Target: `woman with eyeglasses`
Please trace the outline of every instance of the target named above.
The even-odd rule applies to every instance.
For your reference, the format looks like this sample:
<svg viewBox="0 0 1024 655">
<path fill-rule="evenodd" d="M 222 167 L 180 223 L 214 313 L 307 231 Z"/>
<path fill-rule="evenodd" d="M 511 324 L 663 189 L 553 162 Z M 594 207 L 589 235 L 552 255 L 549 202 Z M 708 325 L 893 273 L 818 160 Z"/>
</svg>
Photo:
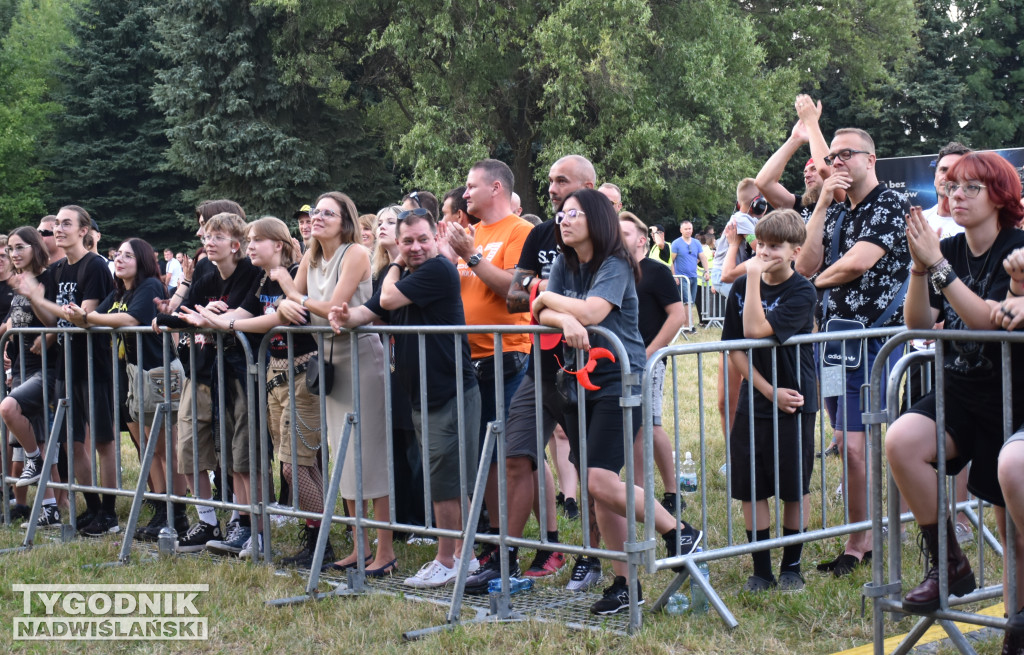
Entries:
<svg viewBox="0 0 1024 655">
<path fill-rule="evenodd" d="M 122 243 L 115 254 L 115 289 L 89 314 L 74 302 L 64 307 L 65 318 L 78 327 L 94 326 L 120 328 L 150 325 L 157 314 L 157 302 L 165 299 L 166 295 L 153 248 L 143 239 L 133 238 Z M 139 391 L 138 370 L 147 371 L 164 367 L 163 336 L 149 331 L 141 334 L 122 334 L 118 336 L 119 398 L 121 417 L 128 417 L 127 428 L 140 454 L 140 422 L 147 439 L 151 437 L 150 428 L 156 413 L 145 411 L 139 406 L 143 399 Z M 161 426 L 149 474 L 149 487 L 152 492 L 160 494 L 167 491 L 165 431 Z M 136 530 L 135 538 L 155 542 L 161 529 L 169 524 L 165 503 L 157 502 L 151 522 Z M 173 486 L 178 493 L 185 493 L 185 478 L 178 473 L 173 454 L 176 445 L 176 428 L 172 419 L 171 441 Z M 183 535 L 188 529 L 186 505 L 176 503 L 171 521 L 178 532 Z M 166 361 L 170 363 L 176 358 L 168 351 Z"/>
<path fill-rule="evenodd" d="M 267 369 L 267 424 L 274 451 L 282 463 L 282 477 L 290 486 L 293 478 L 297 479 L 298 509 L 316 513 L 323 513 L 323 477 L 316 461 L 321 445 L 321 423 L 318 397 L 310 392 L 305 383 L 305 373 L 317 351 L 317 343 L 310 334 L 294 334 L 292 338 L 292 373 L 294 397 L 290 393 L 288 359 L 289 349 L 287 335 L 279 333 L 272 335 L 267 345 L 270 358 Z M 287 271 L 289 276 L 297 275 L 299 253 L 286 224 L 278 218 L 267 216 L 250 223 L 247 228 L 247 254 L 252 264 L 262 269 L 263 274 L 258 277 L 238 308 L 219 314 L 201 308 L 196 312 L 187 311 L 187 320 L 197 327 L 262 334 L 281 324 L 277 309 L 284 296 L 281 286 L 273 277 L 276 270 Z M 300 535 L 300 550 L 281 561 L 285 565 L 306 568 L 311 566 L 320 528 L 319 520 L 307 519 Z M 292 448 L 291 402 L 295 405 L 296 427 L 296 448 Z M 328 563 L 334 559 L 333 548 L 328 540 L 324 557 Z"/>
<path fill-rule="evenodd" d="M 55 365 L 58 357 L 52 346 L 56 339 L 30 333 L 12 336 L 7 342 L 6 351 L 12 373 L 12 390 L 0 403 L 0 416 L 15 439 L 11 444 L 15 447 L 13 474 L 20 477 L 14 492 L 16 504 L 11 513 L 12 519 L 28 519 L 27 486 L 37 483 L 42 472 L 43 452 L 48 434 L 49 412 L 43 391 L 46 384 L 49 399 L 55 398 Z M 44 296 L 52 301 L 57 297 L 56 284 L 49 266 L 49 255 L 38 229 L 26 226 L 17 228 L 8 235 L 5 252 L 15 273 L 6 280 L 17 290 L 21 290 L 23 277 L 33 277 L 44 290 Z M 38 329 L 48 324 L 34 310 L 27 295 L 19 293 L 12 298 L 5 328 Z M 53 490 L 47 486 L 38 527 L 57 527 L 61 522 Z M 43 347 L 47 349 L 45 376 L 43 370 Z M 55 465 L 50 480 L 59 481 Z"/>
<path fill-rule="evenodd" d="M 945 330 L 995 330 L 1001 327 L 1009 309 L 1008 303 L 1021 291 L 1022 274 L 1009 275 L 1003 261 L 1024 244 L 1024 233 L 1017 229 L 1024 217 L 1019 201 L 1021 184 L 1014 168 L 997 154 L 968 153 L 949 169 L 945 190 L 954 219 L 966 232 L 940 241 L 917 206 L 908 215 L 906 232 L 912 259 L 911 277 L 904 305 L 904 319 L 909 329 L 929 329 L 939 320 L 945 320 Z M 944 341 L 942 351 L 946 474 L 956 475 L 970 462 L 968 491 L 993 505 L 1005 550 L 1006 509 L 1012 496 L 1001 484 L 997 463 L 1003 443 L 1003 404 L 1011 403 L 1014 427 L 1024 422 L 1024 377 L 1022 344 L 1011 345 L 1013 396 L 1003 391 L 1001 346 L 998 342 L 977 342 L 963 339 Z M 940 607 L 939 566 L 947 567 L 949 593 L 961 596 L 975 590 L 975 578 L 969 561 L 958 545 L 950 511 L 945 518 L 947 561 L 939 562 L 940 530 L 937 497 L 937 393 L 933 390 L 887 429 L 885 448 L 894 479 L 919 524 L 930 560 L 923 581 L 903 598 L 903 608 L 914 613 L 928 613 Z M 1017 530 L 1017 589 L 1024 589 L 1023 532 Z M 1021 608 L 1006 606 L 1011 616 Z"/>
<path fill-rule="evenodd" d="M 588 335 L 588 326 L 602 326 L 618 336 L 625 349 L 630 373 L 642 375 L 647 355 L 638 327 L 638 302 L 635 285 L 639 274 L 638 264 L 622 242 L 619 220 L 610 201 L 598 191 L 582 189 L 567 197 L 555 219 L 559 228 L 555 235 L 563 253 L 554 262 L 546 291 L 538 293 L 531 308 L 540 323 L 561 329 L 565 337 L 567 367 L 576 367 L 578 349 L 590 354 L 596 365 L 589 374 L 589 384 L 599 388 L 586 392 L 585 404 L 587 435 L 580 435 L 576 403 L 570 400 L 566 409 L 566 430 L 575 461 L 580 462 L 580 441 L 585 437 L 587 450 L 588 491 L 595 502 L 598 525 L 608 548 L 622 551 L 628 526 L 625 519 L 627 488 L 619 476 L 625 464 L 624 415 L 618 400 L 624 395 L 639 396 L 639 386 L 623 390 L 620 365 L 592 348 L 610 348 L 604 337 Z M 672 515 L 656 502 L 653 519 L 664 539 L 670 556 L 691 554 L 701 540 L 702 532 L 683 522 L 680 527 Z M 615 580 L 590 610 L 596 614 L 614 614 L 628 607 L 627 563 L 614 561 Z M 636 519 L 644 521 L 643 489 L 636 486 Z M 641 407 L 632 409 L 633 437 L 642 427 Z M 639 600 L 643 599 L 639 588 L 635 591 Z"/>
<path fill-rule="evenodd" d="M 326 399 L 328 438 L 333 456 L 338 457 L 342 434 L 348 425 L 345 416 L 354 409 L 354 393 L 358 390 L 360 401 L 359 414 L 360 447 L 357 452 L 355 430 L 350 435 L 341 481 L 342 493 L 350 515 L 354 515 L 357 492 L 356 465 L 358 460 L 362 468 L 361 498 L 372 501 L 375 521 L 389 521 L 390 517 L 384 398 L 384 375 L 387 370 L 380 338 L 374 334 L 351 335 L 357 341 L 359 378 L 357 388 L 353 386 L 350 336 L 326 331 L 321 352 L 334 366 L 333 389 Z M 322 194 L 311 211 L 311 244 L 304 256 L 294 280 L 278 268 L 271 275 L 281 286 L 286 297 L 277 310 L 284 321 L 329 328 L 328 315 L 332 306 L 363 304 L 372 294 L 370 254 L 362 247 L 356 206 L 346 194 L 333 191 Z M 377 551 L 360 562 L 357 549 L 331 567 L 337 571 L 364 566 L 366 575 L 373 577 L 391 575 L 397 568 L 390 530 L 377 530 Z M 363 531 L 363 552 L 369 552 L 369 543 Z"/>
</svg>

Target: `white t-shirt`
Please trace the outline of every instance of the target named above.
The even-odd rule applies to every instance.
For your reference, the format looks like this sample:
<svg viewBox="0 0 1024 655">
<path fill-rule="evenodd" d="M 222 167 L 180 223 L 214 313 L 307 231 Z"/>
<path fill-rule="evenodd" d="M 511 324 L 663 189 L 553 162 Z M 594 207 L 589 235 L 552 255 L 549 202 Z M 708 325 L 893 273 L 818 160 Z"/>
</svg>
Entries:
<svg viewBox="0 0 1024 655">
<path fill-rule="evenodd" d="M 166 271 L 169 276 L 168 281 L 168 287 L 171 288 L 178 286 L 183 276 L 183 270 L 181 265 L 173 256 L 167 263 Z"/>
<path fill-rule="evenodd" d="M 956 223 L 952 217 L 939 215 L 939 204 L 929 209 L 923 211 L 923 215 L 933 230 L 939 231 L 940 239 L 944 239 L 955 235 L 964 232 L 964 228 Z"/>
</svg>

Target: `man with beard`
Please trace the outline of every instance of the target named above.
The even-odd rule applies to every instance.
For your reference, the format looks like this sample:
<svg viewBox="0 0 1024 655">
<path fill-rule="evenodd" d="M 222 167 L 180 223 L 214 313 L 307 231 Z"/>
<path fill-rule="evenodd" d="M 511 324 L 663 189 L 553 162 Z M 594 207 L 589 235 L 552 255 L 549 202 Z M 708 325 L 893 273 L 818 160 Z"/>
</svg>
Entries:
<svg viewBox="0 0 1024 655">
<path fill-rule="evenodd" d="M 823 163 L 822 158 L 828 151 L 823 138 L 819 143 L 812 143 L 803 120 L 797 120 L 789 137 L 763 166 L 755 178 L 757 188 L 773 208 L 791 208 L 800 213 L 805 223 L 809 220 L 821 191 L 823 180 L 831 175 L 831 168 Z M 813 158 L 806 162 L 803 173 L 805 185 L 803 194 L 795 194 L 786 189 L 779 181 L 789 161 L 804 144 L 810 144 Z M 808 105 L 798 105 L 801 101 L 810 103 L 820 116 L 820 100 L 816 105 L 806 96 L 798 96 L 797 100 L 798 106 L 804 107 Z"/>
</svg>

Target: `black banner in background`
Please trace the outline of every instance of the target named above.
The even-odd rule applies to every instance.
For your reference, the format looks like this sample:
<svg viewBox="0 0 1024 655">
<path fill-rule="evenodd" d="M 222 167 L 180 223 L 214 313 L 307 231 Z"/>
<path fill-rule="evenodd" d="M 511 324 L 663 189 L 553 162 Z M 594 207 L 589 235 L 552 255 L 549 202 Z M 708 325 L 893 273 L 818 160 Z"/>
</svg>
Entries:
<svg viewBox="0 0 1024 655">
<path fill-rule="evenodd" d="M 877 176 L 880 182 L 904 194 L 911 205 L 916 205 L 926 209 L 938 204 L 934 184 L 936 155 L 889 158 L 878 158 L 875 166 Z M 1019 172 L 1024 166 L 1024 148 L 1010 148 L 993 151 L 1007 159 Z"/>
</svg>

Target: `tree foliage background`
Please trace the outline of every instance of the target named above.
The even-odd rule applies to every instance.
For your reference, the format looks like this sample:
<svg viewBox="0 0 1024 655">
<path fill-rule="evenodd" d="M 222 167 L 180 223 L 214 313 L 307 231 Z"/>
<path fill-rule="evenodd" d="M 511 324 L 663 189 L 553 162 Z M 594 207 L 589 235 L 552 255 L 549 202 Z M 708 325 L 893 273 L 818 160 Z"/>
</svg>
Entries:
<svg viewBox="0 0 1024 655">
<path fill-rule="evenodd" d="M 403 0 L 125 0 L 0 0 L 0 228 L 13 228 L 74 200 L 94 213 L 109 240 L 140 234 L 158 246 L 186 243 L 193 203 L 208 197 L 233 197 L 251 214 L 286 217 L 327 188 L 347 191 L 362 211 L 372 212 L 416 187 L 440 195 L 461 183 L 472 160 L 495 156 L 512 166 L 526 210 L 547 214 L 546 177 L 548 166 L 561 155 L 580 152 L 595 161 L 600 179 L 621 185 L 627 205 L 648 221 L 668 223 L 695 217 L 698 226 L 729 214 L 737 179 L 754 174 L 792 127 L 794 95 L 803 91 L 823 100 L 825 129 L 855 124 L 874 134 L 880 157 L 931 153 L 955 137 L 977 148 L 1024 146 L 1024 69 L 1021 65 L 1023 0 L 866 0 L 862 2 L 779 0 Z M 799 187 L 798 162 L 783 182 Z"/>
</svg>

